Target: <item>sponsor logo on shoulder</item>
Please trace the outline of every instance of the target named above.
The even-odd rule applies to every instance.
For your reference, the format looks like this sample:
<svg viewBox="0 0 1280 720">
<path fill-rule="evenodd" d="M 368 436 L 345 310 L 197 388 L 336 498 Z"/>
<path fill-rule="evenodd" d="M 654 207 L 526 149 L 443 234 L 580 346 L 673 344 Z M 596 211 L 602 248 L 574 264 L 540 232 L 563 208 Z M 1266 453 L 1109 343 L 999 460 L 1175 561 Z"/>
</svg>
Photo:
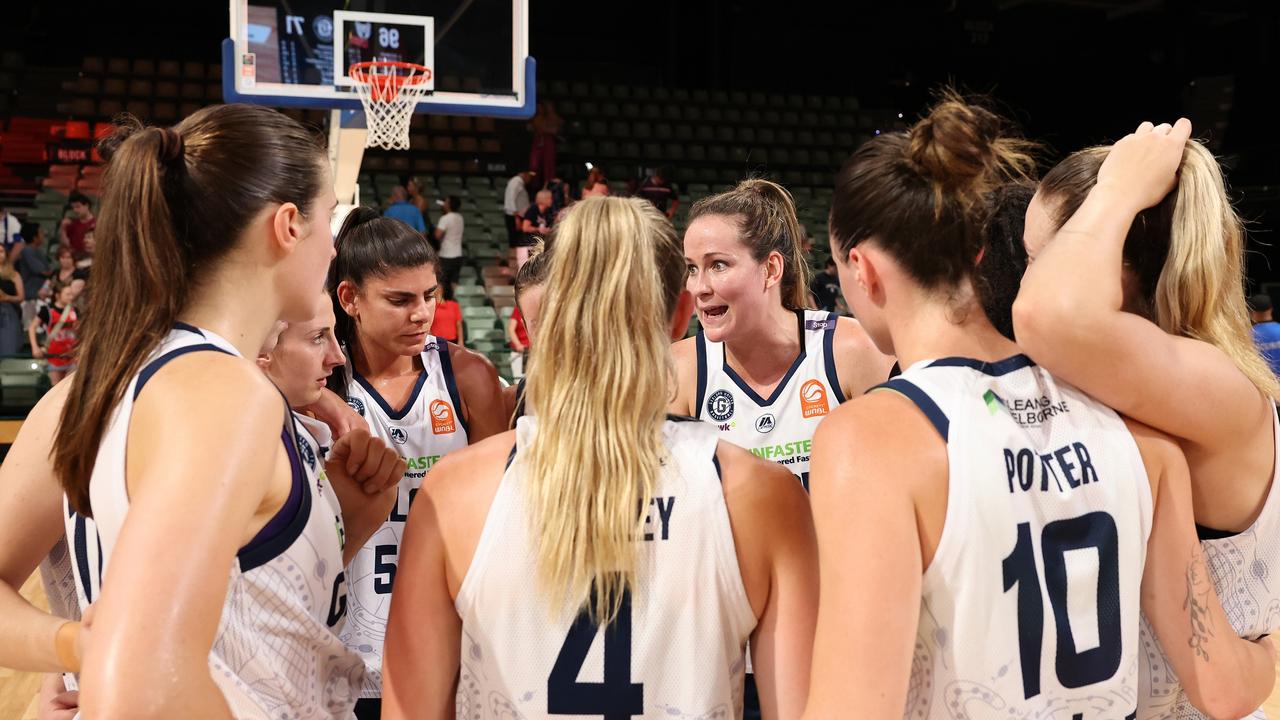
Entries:
<svg viewBox="0 0 1280 720">
<path fill-rule="evenodd" d="M 836 319 L 832 318 L 823 318 L 821 319 L 805 319 L 804 326 L 807 331 L 826 330 L 836 327 Z"/>
<path fill-rule="evenodd" d="M 725 390 L 716 390 L 708 399 L 706 405 L 707 412 L 712 419 L 718 422 L 724 422 L 730 419 L 734 413 L 734 400 L 732 394 Z"/>
<path fill-rule="evenodd" d="M 819 380 L 810 379 L 803 384 L 800 389 L 800 396 L 802 408 L 802 417 L 807 418 L 827 415 L 829 408 L 826 387 Z"/>
<path fill-rule="evenodd" d="M 349 396 L 346 400 L 347 404 L 361 416 L 365 416 L 365 406 L 362 400 L 356 397 Z"/>
<path fill-rule="evenodd" d="M 432 432 L 436 435 L 454 433 L 456 430 L 456 425 L 454 412 L 450 404 L 443 400 L 435 400 L 430 404 L 429 409 L 432 425 Z"/>
</svg>

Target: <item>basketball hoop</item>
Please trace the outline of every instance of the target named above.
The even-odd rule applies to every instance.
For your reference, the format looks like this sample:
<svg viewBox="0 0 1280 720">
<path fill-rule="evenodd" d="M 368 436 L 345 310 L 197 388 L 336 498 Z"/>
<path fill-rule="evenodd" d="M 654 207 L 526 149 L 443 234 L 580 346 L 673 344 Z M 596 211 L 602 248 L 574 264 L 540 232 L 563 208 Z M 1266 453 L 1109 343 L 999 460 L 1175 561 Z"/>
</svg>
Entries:
<svg viewBox="0 0 1280 720">
<path fill-rule="evenodd" d="M 406 150 L 410 148 L 409 134 L 410 120 L 417 105 L 430 90 L 428 84 L 432 77 L 431 69 L 422 65 L 396 61 L 358 62 L 350 66 L 349 74 L 356 88 L 366 114 L 368 131 L 366 147 L 381 147 L 388 150 Z"/>
</svg>

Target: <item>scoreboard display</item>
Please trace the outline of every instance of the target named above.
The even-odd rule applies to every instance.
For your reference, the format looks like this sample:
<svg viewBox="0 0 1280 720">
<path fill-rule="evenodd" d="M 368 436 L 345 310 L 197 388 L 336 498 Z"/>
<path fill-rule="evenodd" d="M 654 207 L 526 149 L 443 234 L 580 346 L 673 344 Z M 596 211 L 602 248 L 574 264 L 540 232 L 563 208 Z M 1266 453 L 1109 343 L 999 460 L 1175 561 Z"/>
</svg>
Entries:
<svg viewBox="0 0 1280 720">
<path fill-rule="evenodd" d="M 432 67 L 432 37 L 433 21 L 432 17 L 332 10 L 332 1 L 298 0 L 290 3 L 248 6 L 247 49 L 254 54 L 256 82 L 298 85 L 351 85 L 347 70 L 354 63 L 372 61 L 394 61 L 415 63 Z"/>
</svg>

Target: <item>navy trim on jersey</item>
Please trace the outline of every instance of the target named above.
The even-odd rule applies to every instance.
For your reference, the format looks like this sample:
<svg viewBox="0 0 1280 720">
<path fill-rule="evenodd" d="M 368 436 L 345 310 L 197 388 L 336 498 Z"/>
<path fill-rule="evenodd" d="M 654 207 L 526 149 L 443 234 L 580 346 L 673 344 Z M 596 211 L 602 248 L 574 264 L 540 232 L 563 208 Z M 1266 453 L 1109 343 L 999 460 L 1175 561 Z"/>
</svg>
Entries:
<svg viewBox="0 0 1280 720">
<path fill-rule="evenodd" d="M 828 313 L 827 320 L 827 328 L 824 332 L 823 342 L 824 354 L 824 361 L 828 382 L 837 400 L 837 404 L 845 402 L 848 398 L 845 397 L 838 378 L 833 347 L 835 331 L 838 324 L 838 316 L 834 313 Z"/>
<path fill-rule="evenodd" d="M 1239 532 L 1227 531 L 1216 529 L 1196 523 L 1197 538 L 1202 541 L 1207 540 L 1217 540 L 1230 538 L 1242 534 Z"/>
<path fill-rule="evenodd" d="M 513 445 L 506 462 L 504 470 L 509 470 L 516 456 L 517 452 L 517 446 L 513 441 Z"/>
<path fill-rule="evenodd" d="M 207 337 L 203 333 L 199 328 L 184 322 L 178 321 L 174 323 L 174 329 L 182 330 L 196 334 L 203 338 Z"/>
<path fill-rule="evenodd" d="M 514 429 L 517 420 L 526 414 L 525 398 L 526 386 L 526 377 L 522 376 L 518 381 L 515 392 L 516 394 L 516 404 L 514 408 L 512 417 L 509 425 L 509 429 Z"/>
<path fill-rule="evenodd" d="M 902 371 L 899 361 L 895 361 L 889 372 L 887 379 L 890 380 L 901 375 Z"/>
<path fill-rule="evenodd" d="M 712 462 L 715 468 L 717 476 L 721 483 L 723 483 L 723 478 L 721 466 L 717 454 L 713 452 L 712 458 Z"/>
<path fill-rule="evenodd" d="M 428 374 L 425 368 L 419 375 L 408 399 L 400 410 L 393 410 L 381 394 L 373 388 L 371 384 L 358 373 L 352 365 L 352 376 L 383 410 L 390 420 L 402 420 L 412 409 L 427 379 Z"/>
<path fill-rule="evenodd" d="M 290 494 L 283 506 L 251 540 L 236 553 L 243 573 L 265 564 L 286 551 L 301 535 L 309 519 L 312 502 L 296 441 L 290 427 L 284 427 L 280 433 L 289 457 L 292 479 Z M 286 420 L 292 425 L 291 413 Z"/>
<path fill-rule="evenodd" d="M 694 413 L 697 417 L 701 415 L 706 393 L 706 388 L 708 379 L 706 350 L 704 333 L 700 327 L 696 335 L 697 389 L 696 402 Z"/>
<path fill-rule="evenodd" d="M 79 578 L 87 604 L 92 604 L 93 596 L 91 578 L 87 555 L 87 531 L 85 517 L 74 512 L 75 524 L 73 541 Z"/>
<path fill-rule="evenodd" d="M 949 420 L 936 403 L 920 388 L 906 379 L 899 377 L 873 387 L 872 391 L 880 389 L 889 389 L 897 392 L 913 402 L 933 425 L 944 441 L 948 441 L 949 431 Z"/>
<path fill-rule="evenodd" d="M 208 343 L 180 347 L 165 354 L 146 365 L 139 373 L 133 396 L 135 402 L 145 385 L 163 366 L 180 356 L 194 352 L 205 351 L 213 351 L 231 355 L 232 353 L 218 346 Z"/>
<path fill-rule="evenodd" d="M 959 357 L 942 358 L 931 363 L 926 367 L 968 367 L 991 376 L 1001 376 L 1020 369 L 1036 365 L 1030 358 L 1023 354 L 1019 354 L 998 361 L 988 362 L 971 358 Z"/>
<path fill-rule="evenodd" d="M 807 349 L 805 339 L 805 316 L 803 310 L 796 310 L 800 343 L 800 349 L 798 354 L 785 375 L 778 383 L 768 399 L 763 398 L 732 369 L 728 363 L 727 350 L 723 353 L 723 371 L 746 395 L 760 407 L 769 407 L 776 401 L 783 392 L 793 376 L 807 357 Z"/>
<path fill-rule="evenodd" d="M 458 419 L 464 430 L 469 436 L 469 425 L 464 413 L 461 398 L 452 367 L 448 341 L 437 339 L 437 347 L 436 351 L 439 356 L 446 386 Z"/>
<path fill-rule="evenodd" d="M 669 421 L 680 423 L 687 422 L 701 422 L 700 418 L 667 413 L 666 418 Z"/>
</svg>

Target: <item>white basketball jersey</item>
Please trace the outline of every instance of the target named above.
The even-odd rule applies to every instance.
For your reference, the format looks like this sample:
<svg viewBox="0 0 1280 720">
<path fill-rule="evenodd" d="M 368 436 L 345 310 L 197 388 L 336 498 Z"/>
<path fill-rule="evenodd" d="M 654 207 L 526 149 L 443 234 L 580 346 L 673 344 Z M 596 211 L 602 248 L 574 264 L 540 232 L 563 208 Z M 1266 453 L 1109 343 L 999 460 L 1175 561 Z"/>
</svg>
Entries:
<svg viewBox="0 0 1280 720">
<path fill-rule="evenodd" d="M 1254 639 L 1280 631 L 1280 585 L 1270 575 L 1270 567 L 1280 567 L 1280 481 L 1280 465 L 1277 465 L 1261 514 L 1248 529 L 1235 535 L 1200 527 L 1201 545 L 1215 589 L 1232 628 L 1241 637 Z M 1144 617 L 1142 627 L 1142 656 L 1139 719 L 1167 718 L 1201 720 L 1207 717 L 1191 705 L 1149 624 Z M 1273 430 L 1276 443 L 1280 448 L 1280 423 L 1273 408 Z M 1258 709 L 1249 718 L 1266 718 L 1264 710 Z"/>
<path fill-rule="evenodd" d="M 917 405 L 947 443 L 949 462 L 948 495 L 944 529 L 933 560 L 923 576 L 922 599 L 905 719 L 1033 718 L 1131 719 L 1137 705 L 1140 587 L 1153 510 L 1149 479 L 1134 439 L 1117 413 L 1049 375 L 1021 354 L 992 364 L 961 357 L 921 361 L 880 387 L 899 392 Z"/>
<path fill-rule="evenodd" d="M 345 584 L 342 565 L 342 524 L 319 462 L 305 451 L 292 415 L 288 413 L 281 434 L 293 472 L 293 486 L 284 507 L 238 554 L 229 570 L 230 580 L 219 626 L 210 654 L 210 671 L 237 718 L 350 718 L 366 670 L 360 657 L 346 648 L 336 635 L 345 613 Z M 180 324 L 149 357 L 114 410 L 99 449 L 89 488 L 97 531 L 91 535 L 89 522 L 80 530 L 78 515 L 70 518 L 73 558 L 83 535 L 89 557 L 76 557 L 76 566 L 94 577 L 81 588 L 93 599 L 101 587 L 101 572 L 110 573 L 112 551 L 130 509 L 125 480 L 125 452 L 132 406 L 147 380 L 168 361 L 188 352 L 217 351 L 239 355 L 230 343 L 209 331 Z M 93 551 L 100 540 L 101 548 L 95 559 Z M 94 560 L 103 564 L 100 573 Z"/>
<path fill-rule="evenodd" d="M 537 563 L 529 505 L 526 501 L 522 456 L 537 430 L 536 417 L 522 417 L 517 424 L 515 449 L 488 513 L 481 537 L 454 604 L 462 620 L 461 670 L 456 699 L 458 720 L 563 718 L 567 716 L 677 720 L 741 719 L 746 643 L 756 624 L 742 581 L 715 455 L 718 435 L 714 427 L 691 420 L 667 420 L 662 432 L 668 455 L 647 510 L 643 534 L 637 545 L 637 578 L 614 623 L 601 631 L 586 612 L 577 608 L 551 609 L 534 587 Z"/>
<path fill-rule="evenodd" d="M 446 453 L 468 446 L 468 435 L 446 341 L 429 336 L 421 356 L 423 371 L 405 405 L 397 411 L 347 363 L 347 403 L 368 421 L 371 434 L 381 439 L 406 461 L 407 470 L 400 484 L 397 503 L 386 523 L 375 532 L 349 565 L 349 613 L 342 639 L 364 657 L 369 670 L 361 697 L 381 697 L 382 652 L 401 540 L 410 505 L 429 468 Z"/>
<path fill-rule="evenodd" d="M 845 400 L 837 375 L 833 352 L 833 341 L 838 318 L 833 312 L 805 310 L 795 312 L 802 342 L 800 353 L 768 399 L 762 397 L 728 365 L 723 343 L 709 341 L 700 329 L 696 339 L 698 371 L 697 418 L 716 424 L 725 440 L 749 450 L 759 457 L 781 464 L 798 477 L 807 488 L 812 438 L 820 421 L 837 405 Z"/>
</svg>

